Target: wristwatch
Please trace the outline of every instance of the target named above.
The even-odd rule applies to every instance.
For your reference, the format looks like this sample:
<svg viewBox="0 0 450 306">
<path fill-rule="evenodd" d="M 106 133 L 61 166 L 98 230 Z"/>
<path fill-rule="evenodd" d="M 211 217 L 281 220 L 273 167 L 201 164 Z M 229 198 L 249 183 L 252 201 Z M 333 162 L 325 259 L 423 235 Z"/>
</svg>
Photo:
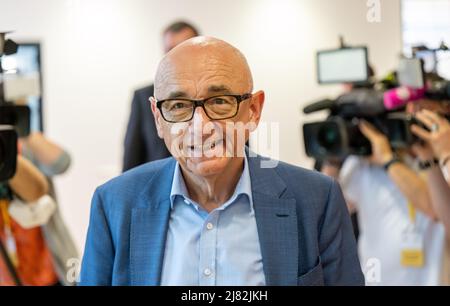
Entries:
<svg viewBox="0 0 450 306">
<path fill-rule="evenodd" d="M 388 171 L 390 167 L 394 164 L 398 162 L 402 162 L 401 161 L 398 157 L 394 156 L 394 157 L 383 165 L 383 169 L 384 167 L 385 171 Z"/>
</svg>

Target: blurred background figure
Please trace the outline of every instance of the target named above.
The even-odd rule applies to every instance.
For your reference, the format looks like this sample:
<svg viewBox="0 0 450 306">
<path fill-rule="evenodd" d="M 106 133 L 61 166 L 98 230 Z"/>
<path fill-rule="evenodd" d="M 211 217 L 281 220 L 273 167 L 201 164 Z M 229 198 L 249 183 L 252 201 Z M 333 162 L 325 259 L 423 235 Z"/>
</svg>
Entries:
<svg viewBox="0 0 450 306">
<path fill-rule="evenodd" d="M 28 136 L 20 140 L 23 156 L 30 160 L 45 176 L 48 182 L 49 188 L 48 194 L 58 203 L 56 193 L 53 182 L 53 177 L 63 174 L 67 171 L 71 163 L 71 158 L 68 152 L 58 145 L 47 138 L 40 131 L 35 131 Z M 58 277 L 58 282 L 66 285 L 70 284 L 67 280 L 67 274 L 68 268 L 67 263 L 69 259 L 78 258 L 79 253 L 60 213 L 58 206 L 49 221 L 42 227 L 46 243 L 51 252 L 55 271 Z"/>
<path fill-rule="evenodd" d="M 54 285 L 57 281 L 57 277 L 51 268 L 52 262 L 50 253 L 44 242 L 43 236 L 39 227 L 31 229 L 25 229 L 19 225 L 18 220 L 10 216 L 9 209 L 13 205 L 15 199 L 20 199 L 26 205 L 31 205 L 45 195 L 48 191 L 49 187 L 45 176 L 29 161 L 19 155 L 17 158 L 17 165 L 15 175 L 5 183 L 0 183 L 0 237 L 1 241 L 0 266 L 0 285 L 14 285 L 20 283 L 31 285 Z"/>
<path fill-rule="evenodd" d="M 1 205 L 2 213 L 0 219 L 0 236 L 4 242 L 11 262 L 4 259 L 0 265 L 0 283 L 4 285 L 13 285 L 18 283 L 24 285 L 68 285 L 72 284 L 67 280 L 68 264 L 69 259 L 78 258 L 78 252 L 61 216 L 56 203 L 56 197 L 51 178 L 56 175 L 64 173 L 70 165 L 70 156 L 61 148 L 47 139 L 39 132 L 34 132 L 29 135 L 20 139 L 19 143 L 22 151 L 17 160 L 17 168 L 14 177 L 8 181 L 8 185 L 3 186 L 4 200 Z"/>
<path fill-rule="evenodd" d="M 152 161 L 168 157 L 170 154 L 165 145 L 163 140 L 158 137 L 155 124 L 150 106 L 149 98 L 153 96 L 154 86 L 152 84 L 135 91 L 132 102 L 131 112 L 127 128 L 124 144 L 123 171 L 127 170 L 142 164 Z M 163 45 L 165 53 L 169 52 L 175 46 L 188 39 L 200 35 L 194 26 L 184 21 L 178 21 L 168 26 L 163 32 Z"/>
</svg>

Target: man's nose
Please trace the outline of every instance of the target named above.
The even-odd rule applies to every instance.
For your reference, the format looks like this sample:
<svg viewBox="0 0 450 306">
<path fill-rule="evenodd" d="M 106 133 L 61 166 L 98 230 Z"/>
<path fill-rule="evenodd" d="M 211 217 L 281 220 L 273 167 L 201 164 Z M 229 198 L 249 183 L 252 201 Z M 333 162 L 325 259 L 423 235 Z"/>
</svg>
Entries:
<svg viewBox="0 0 450 306">
<path fill-rule="evenodd" d="M 192 122 L 194 127 L 203 127 L 203 125 L 210 121 L 209 117 L 206 115 L 205 110 L 201 107 L 197 107 L 194 112 L 193 119 L 192 117 Z"/>
<path fill-rule="evenodd" d="M 209 122 L 211 121 L 206 114 L 204 109 L 201 107 L 197 107 L 194 112 L 194 113 L 190 126 L 191 133 L 193 133 L 195 141 L 201 141 L 206 135 L 204 135 L 205 125 Z"/>
</svg>

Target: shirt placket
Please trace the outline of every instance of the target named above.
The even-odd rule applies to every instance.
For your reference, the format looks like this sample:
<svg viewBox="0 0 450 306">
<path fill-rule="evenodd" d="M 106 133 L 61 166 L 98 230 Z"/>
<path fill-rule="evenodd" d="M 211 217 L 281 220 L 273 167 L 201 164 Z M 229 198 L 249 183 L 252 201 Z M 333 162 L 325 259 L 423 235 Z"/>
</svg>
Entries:
<svg viewBox="0 0 450 306">
<path fill-rule="evenodd" d="M 216 259 L 217 253 L 216 249 L 217 245 L 217 228 L 219 213 L 219 211 L 212 211 L 206 219 L 203 225 L 200 237 L 199 256 L 200 254 L 199 267 L 199 286 L 212 286 L 216 285 L 217 276 L 216 265 Z"/>
</svg>

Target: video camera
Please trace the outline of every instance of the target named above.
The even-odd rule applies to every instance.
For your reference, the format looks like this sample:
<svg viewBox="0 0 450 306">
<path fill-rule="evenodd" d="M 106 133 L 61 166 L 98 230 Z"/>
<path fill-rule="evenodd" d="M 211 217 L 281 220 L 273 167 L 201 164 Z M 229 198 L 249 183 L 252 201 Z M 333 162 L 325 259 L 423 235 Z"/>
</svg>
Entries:
<svg viewBox="0 0 450 306">
<path fill-rule="evenodd" d="M 3 87 L 3 73 L 0 63 L 0 183 L 5 181 L 14 176 L 16 168 L 17 148 L 17 138 L 27 136 L 30 132 L 30 110 L 28 106 L 14 105 L 5 101 Z M 15 53 L 17 50 L 17 45 L 11 40 L 5 40 L 5 33 L 0 33 L 0 60 L 3 55 L 9 55 Z"/>
<path fill-rule="evenodd" d="M 410 131 L 410 126 L 415 123 L 421 125 L 412 116 L 400 111 L 408 102 L 418 100 L 425 97 L 436 100 L 450 100 L 450 82 L 446 80 L 426 80 L 422 60 L 418 58 L 402 58 L 397 71 L 396 82 L 396 87 L 392 89 L 380 88 L 375 89 L 379 84 L 372 84 L 368 74 L 367 47 L 352 48 L 347 47 L 334 50 L 321 51 L 317 52 L 318 78 L 320 84 L 339 83 L 366 84 L 370 86 L 358 86 L 351 91 L 332 100 L 326 99 L 310 104 L 303 109 L 305 114 L 323 110 L 329 110 L 329 116 L 325 121 L 303 124 L 303 130 L 306 155 L 320 159 L 332 157 L 343 158 L 349 155 L 371 155 L 371 145 L 369 141 L 360 131 L 358 125 L 361 119 L 368 121 L 387 136 L 393 149 L 410 147 L 417 139 Z"/>
</svg>

